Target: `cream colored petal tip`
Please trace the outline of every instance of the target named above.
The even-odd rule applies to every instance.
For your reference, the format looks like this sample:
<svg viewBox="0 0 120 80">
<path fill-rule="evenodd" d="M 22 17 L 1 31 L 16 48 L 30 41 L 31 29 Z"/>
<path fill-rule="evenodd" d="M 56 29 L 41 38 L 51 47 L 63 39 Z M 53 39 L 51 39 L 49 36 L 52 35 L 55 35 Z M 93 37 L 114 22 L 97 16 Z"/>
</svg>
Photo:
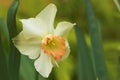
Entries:
<svg viewBox="0 0 120 80">
<path fill-rule="evenodd" d="M 47 6 L 52 7 L 57 9 L 55 4 L 51 3 Z"/>
<path fill-rule="evenodd" d="M 55 35 L 65 37 L 67 37 L 69 33 L 73 27 L 73 26 L 77 24 L 73 23 L 72 23 L 65 21 L 61 21 L 63 22 L 59 22 L 55 30 Z"/>
<path fill-rule="evenodd" d="M 50 17 L 55 17 L 57 10 L 57 8 L 55 4 L 51 3 L 41 11 L 36 17 L 37 18 L 46 17 L 44 16 L 53 15 Z"/>
<path fill-rule="evenodd" d="M 57 8 L 54 4 L 50 3 L 52 4 L 50 4 L 41 11 L 36 17 L 37 19 L 41 19 L 45 24 L 47 24 L 46 28 L 48 28 L 46 30 L 51 33 L 53 32 L 54 28 L 53 26 L 55 17 L 56 16 Z"/>
<path fill-rule="evenodd" d="M 35 68 L 43 77 L 48 78 L 52 70 L 53 65 L 49 56 L 43 53 L 41 53 L 40 57 L 36 60 L 34 64 Z"/>
</svg>

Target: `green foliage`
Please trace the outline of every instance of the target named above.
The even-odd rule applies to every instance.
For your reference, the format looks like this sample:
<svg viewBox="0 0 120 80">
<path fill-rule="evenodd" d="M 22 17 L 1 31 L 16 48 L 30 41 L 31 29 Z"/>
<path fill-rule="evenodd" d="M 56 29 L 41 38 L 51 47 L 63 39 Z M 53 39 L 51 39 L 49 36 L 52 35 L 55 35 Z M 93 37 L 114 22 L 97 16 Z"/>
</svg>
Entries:
<svg viewBox="0 0 120 80">
<path fill-rule="evenodd" d="M 0 80 L 8 80 L 9 79 L 8 74 L 8 70 L 7 72 L 8 68 L 7 70 L 7 64 L 5 54 L 3 50 L 2 41 L 0 36 Z"/>
<path fill-rule="evenodd" d="M 5 30 L 6 28 L 6 27 L 3 19 L 1 17 L 0 19 L 0 80 L 9 80 L 8 72 L 7 61 L 4 49 L 3 48 L 3 43 L 2 39 L 4 34 L 6 33 L 2 32 L 7 30 Z M 4 30 L 4 28 L 5 28 L 5 29 Z"/>
<path fill-rule="evenodd" d="M 12 38 L 16 36 L 18 32 L 17 33 L 16 19 L 16 15 L 17 9 L 19 5 L 19 0 L 14 0 L 8 11 L 7 18 L 7 23 L 10 39 L 10 46 L 9 61 L 9 72 L 10 80 L 18 80 L 19 78 L 19 73 L 20 59 L 20 54 L 16 48 L 14 46 L 12 42 Z"/>
<path fill-rule="evenodd" d="M 33 61 L 32 62 L 29 58 L 28 60 L 28 57 L 24 56 L 21 56 L 21 61 L 20 70 L 20 74 L 22 78 L 21 80 L 34 80 L 35 78 L 35 73 Z M 30 73 L 30 74 L 29 75 L 29 73 Z"/>
<path fill-rule="evenodd" d="M 80 26 L 76 25 L 75 27 L 77 40 L 78 42 L 78 72 L 79 80 L 96 80 L 97 76 L 96 74 L 95 67 L 93 59 L 93 55 L 92 52 L 91 54 L 89 49 L 84 38 L 84 35 Z"/>
<path fill-rule="evenodd" d="M 117 75 L 116 80 L 119 80 L 120 78 L 119 74 L 120 76 L 120 56 L 118 56 L 118 60 L 117 67 Z"/>
<path fill-rule="evenodd" d="M 5 53 L 8 53 L 9 49 L 9 35 L 7 25 L 4 19 L 0 17 L 0 30 L 2 41 L 2 42 L 4 49 Z"/>
<path fill-rule="evenodd" d="M 104 56 L 103 53 L 102 43 L 101 36 L 101 29 L 96 19 L 93 11 L 92 8 L 90 0 L 85 0 L 86 11 L 89 27 L 89 31 L 91 40 L 92 50 L 94 56 L 95 64 L 96 71 L 98 79 L 103 80 L 109 80 L 107 69 L 105 62 Z"/>
</svg>

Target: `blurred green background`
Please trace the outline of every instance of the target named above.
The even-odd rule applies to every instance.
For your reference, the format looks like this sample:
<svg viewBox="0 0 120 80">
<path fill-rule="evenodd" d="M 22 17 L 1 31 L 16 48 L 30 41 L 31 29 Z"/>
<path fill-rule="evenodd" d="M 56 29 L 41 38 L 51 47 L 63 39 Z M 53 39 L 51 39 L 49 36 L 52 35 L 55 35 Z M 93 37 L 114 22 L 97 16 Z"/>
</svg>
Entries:
<svg viewBox="0 0 120 80">
<path fill-rule="evenodd" d="M 117 8 L 113 1 L 114 0 L 92 0 L 92 3 L 93 9 L 101 27 L 102 31 L 102 37 L 104 52 L 106 62 L 108 70 L 110 76 L 110 80 L 114 80 L 120 75 L 117 75 L 118 71 L 118 64 L 119 66 L 118 60 L 118 56 L 120 56 L 120 13 Z M 84 0 L 20 0 L 20 5 L 17 14 L 17 23 L 19 31 L 21 30 L 21 24 L 19 21 L 19 19 L 24 18 L 34 17 L 46 6 L 50 3 L 54 3 L 57 6 L 58 10 L 55 21 L 55 25 L 60 21 L 67 20 L 67 21 L 79 23 L 81 25 L 86 36 L 86 40 L 88 45 L 92 45 L 90 43 L 89 33 L 88 35 L 88 25 L 87 20 L 85 7 Z M 38 76 L 42 78 L 39 80 L 77 80 L 77 47 L 75 33 L 73 28 L 68 38 L 71 48 L 71 53 L 69 57 L 64 61 L 59 63 L 59 68 L 55 67 L 52 72 L 49 79 L 45 79 L 40 76 L 40 75 Z M 34 80 L 35 76 L 35 71 L 32 60 L 28 59 L 28 57 L 22 55 L 21 59 L 20 76 L 20 80 Z M 6 20 L 7 11 L 12 1 L 13 0 L 0 0 L 0 17 L 3 17 L 6 22 Z M 8 49 L 6 46 L 7 50 L 8 50 L 9 46 Z"/>
</svg>

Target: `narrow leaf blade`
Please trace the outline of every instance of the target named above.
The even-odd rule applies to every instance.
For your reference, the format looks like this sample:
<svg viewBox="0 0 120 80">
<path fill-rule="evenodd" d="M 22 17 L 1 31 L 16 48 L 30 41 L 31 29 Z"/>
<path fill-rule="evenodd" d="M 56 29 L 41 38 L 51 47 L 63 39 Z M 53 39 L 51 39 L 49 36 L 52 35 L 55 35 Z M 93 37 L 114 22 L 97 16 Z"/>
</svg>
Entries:
<svg viewBox="0 0 120 80">
<path fill-rule="evenodd" d="M 12 42 L 12 38 L 16 36 L 18 32 L 17 33 L 16 19 L 16 14 L 19 4 L 19 0 L 14 0 L 8 11 L 7 16 L 7 24 L 10 37 L 10 47 L 9 62 L 9 70 L 10 80 L 19 80 L 19 72 L 20 58 L 20 54 L 16 48 L 14 46 Z"/>
<path fill-rule="evenodd" d="M 79 78 L 79 80 L 96 80 L 96 75 L 93 63 L 92 56 L 93 56 L 90 52 L 87 45 L 82 31 L 80 27 L 81 26 L 76 25 L 75 27 L 76 35 L 78 43 L 78 51 L 79 49 L 78 56 L 78 69 L 79 67 L 78 71 L 79 70 L 78 74 Z"/>
<path fill-rule="evenodd" d="M 90 36 L 91 40 L 92 47 L 92 51 L 94 55 L 96 68 L 97 74 L 99 80 L 109 80 L 107 69 L 105 62 L 105 60 L 103 52 L 102 43 L 101 36 L 101 32 L 100 27 L 97 21 L 96 20 L 94 13 L 92 9 L 91 0 L 85 0 L 86 12 L 88 21 L 89 29 Z"/>
<path fill-rule="evenodd" d="M 116 80 L 120 80 L 120 55 L 118 58 L 117 70 L 117 73 Z"/>
<path fill-rule="evenodd" d="M 4 26 L 5 24 L 1 22 L 4 22 L 3 19 L 0 19 L 0 80 L 9 80 L 8 75 L 8 71 L 6 58 L 3 46 L 2 38 L 3 36 L 3 32 L 1 28 L 6 27 Z"/>
</svg>

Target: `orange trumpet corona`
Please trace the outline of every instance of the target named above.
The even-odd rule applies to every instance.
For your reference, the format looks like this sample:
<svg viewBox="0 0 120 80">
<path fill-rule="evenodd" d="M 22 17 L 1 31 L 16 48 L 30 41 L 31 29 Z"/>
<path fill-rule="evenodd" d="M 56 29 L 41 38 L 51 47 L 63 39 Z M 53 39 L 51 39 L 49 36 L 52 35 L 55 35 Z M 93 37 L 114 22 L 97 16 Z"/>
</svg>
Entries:
<svg viewBox="0 0 120 80">
<path fill-rule="evenodd" d="M 49 34 L 50 35 L 45 36 L 43 40 L 42 41 L 41 46 L 42 44 L 42 48 L 45 54 L 52 55 L 52 56 L 55 60 L 59 60 L 65 55 L 66 51 L 65 39 L 59 36 L 57 36 Z"/>
</svg>

